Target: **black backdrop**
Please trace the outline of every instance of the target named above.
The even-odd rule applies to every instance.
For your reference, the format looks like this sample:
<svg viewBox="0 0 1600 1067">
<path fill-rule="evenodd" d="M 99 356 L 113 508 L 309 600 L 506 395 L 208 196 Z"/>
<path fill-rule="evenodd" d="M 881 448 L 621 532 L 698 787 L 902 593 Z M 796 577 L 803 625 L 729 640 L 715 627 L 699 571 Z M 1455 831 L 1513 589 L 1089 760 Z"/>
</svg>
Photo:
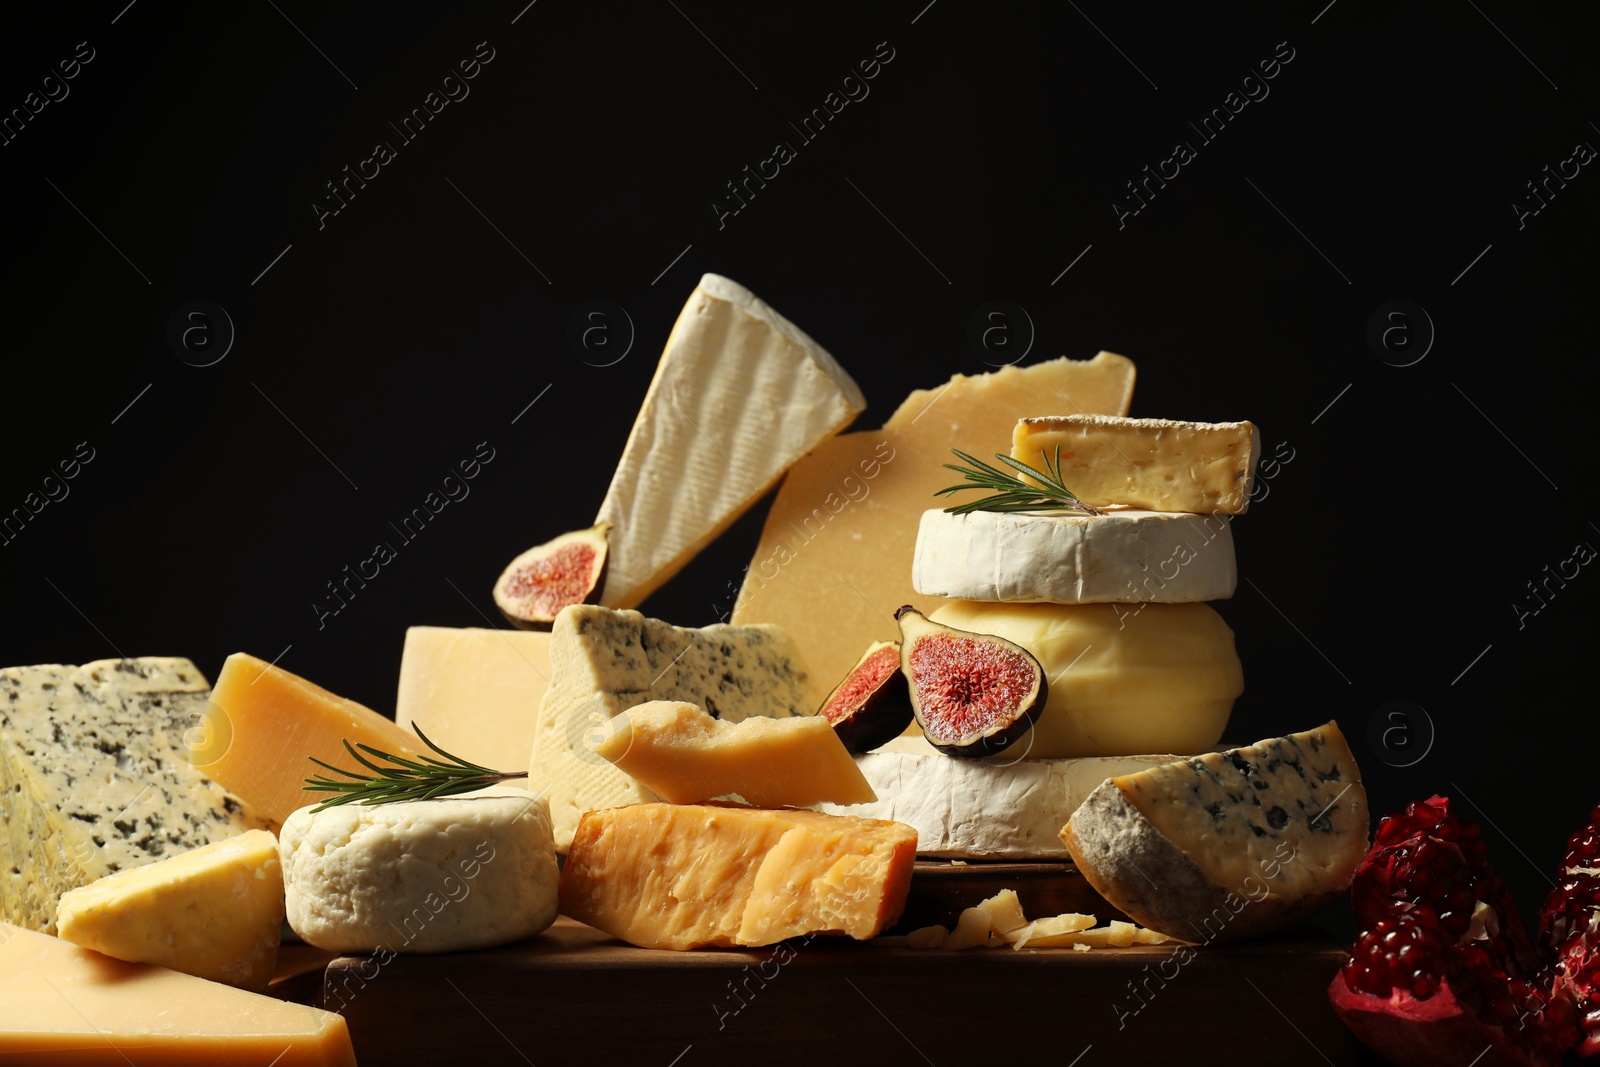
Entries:
<svg viewBox="0 0 1600 1067">
<path fill-rule="evenodd" d="M 1244 580 L 1221 610 L 1235 630 L 1248 681 L 1229 735 L 1244 741 L 1337 718 L 1353 736 L 1378 812 L 1439 790 L 1466 801 L 1526 908 L 1544 892 L 1562 840 L 1596 800 L 1587 737 L 1596 577 L 1580 545 L 1600 546 L 1593 472 L 1590 315 L 1600 178 L 1586 162 L 1600 142 L 1591 39 L 1558 8 L 1331 3 L 1138 11 L 1109 3 L 981 5 L 948 0 L 771 8 L 693 0 L 645 4 L 317 5 L 288 0 L 220 6 L 109 0 L 3 36 L 7 369 L 0 513 L 38 506 L 0 545 L 6 663 L 185 654 L 213 676 L 227 652 L 245 649 L 388 712 L 406 625 L 485 625 L 494 576 L 518 550 L 592 520 L 674 315 L 703 270 L 742 280 L 826 345 L 863 384 L 874 426 L 911 390 L 1002 361 L 1119 351 L 1138 361 L 1134 415 L 1257 422 L 1281 464 L 1235 531 Z M 644 606 L 669 621 L 703 625 L 724 613 L 759 532 L 764 503 Z M 495 457 L 411 544 L 390 530 L 483 441 Z M 400 553 L 339 613 L 318 617 L 325 585 L 388 539 Z M 573 312 L 591 300 L 612 302 L 608 349 L 569 343 Z M 724 184 L 763 165 L 781 140 L 794 154 L 735 214 Z M 995 299 L 1012 304 L 1004 348 L 968 344 L 973 312 Z M 811 141 L 792 128 L 833 93 L 838 112 Z M 430 101 L 438 110 L 418 133 L 396 128 Z"/>
</svg>

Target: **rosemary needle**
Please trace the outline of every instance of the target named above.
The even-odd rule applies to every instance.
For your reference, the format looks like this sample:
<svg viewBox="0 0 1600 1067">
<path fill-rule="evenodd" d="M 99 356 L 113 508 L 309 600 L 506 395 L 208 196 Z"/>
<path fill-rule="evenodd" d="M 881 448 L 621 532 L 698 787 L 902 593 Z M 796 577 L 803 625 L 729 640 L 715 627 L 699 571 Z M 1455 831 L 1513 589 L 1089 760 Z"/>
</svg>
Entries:
<svg viewBox="0 0 1600 1067">
<path fill-rule="evenodd" d="M 957 449 L 951 451 L 970 466 L 945 463 L 945 467 L 963 475 L 967 483 L 941 489 L 934 495 L 943 496 L 970 489 L 984 489 L 995 491 L 996 495 L 945 508 L 946 513 L 961 514 L 979 511 L 1003 512 L 1076 510 L 1096 515 L 1104 514 L 1102 509 L 1082 502 L 1061 482 L 1059 444 L 1053 455 L 1044 457 L 1046 470 L 1041 471 L 1001 453 L 995 453 L 996 458 L 1039 484 L 1026 482 L 1016 475 L 987 464 Z"/>
<path fill-rule="evenodd" d="M 445 751 L 431 741 L 414 723 L 412 728 L 424 743 L 448 763 L 423 755 L 411 761 L 364 744 L 353 745 L 346 739 L 342 743 L 354 760 L 375 774 L 368 775 L 334 766 L 314 757 L 308 757 L 314 763 L 346 779 L 340 780 L 323 775 L 305 778 L 304 790 L 339 794 L 324 800 L 313 809 L 313 813 L 335 806 L 354 802 L 365 805 L 428 799 L 474 791 L 507 780 L 527 777 L 529 772 L 503 772 L 471 763 Z M 394 766 L 381 766 L 361 754 L 356 748 Z"/>
</svg>

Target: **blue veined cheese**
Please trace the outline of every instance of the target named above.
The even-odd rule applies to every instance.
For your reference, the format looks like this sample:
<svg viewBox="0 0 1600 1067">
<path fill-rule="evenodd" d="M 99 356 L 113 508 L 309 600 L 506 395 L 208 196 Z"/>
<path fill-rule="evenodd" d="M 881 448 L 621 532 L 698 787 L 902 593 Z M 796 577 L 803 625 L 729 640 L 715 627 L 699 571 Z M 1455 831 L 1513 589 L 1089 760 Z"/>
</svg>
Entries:
<svg viewBox="0 0 1600 1067">
<path fill-rule="evenodd" d="M 265 826 L 241 801 L 198 771 L 183 756 L 183 734 L 196 725 L 207 702 L 209 682 L 187 658 L 149 657 L 91 662 L 82 666 L 48 665 L 0 669 L 0 890 L 0 921 L 54 934 L 57 902 L 62 894 L 106 875 Z"/>
<path fill-rule="evenodd" d="M 1369 812 L 1358 766 L 1337 724 L 1331 721 L 1317 729 L 1262 741 L 1247 747 L 1188 758 L 1145 771 L 1105 780 L 1078 808 L 1060 834 L 1080 870 L 1098 893 L 1140 924 L 1185 941 L 1229 940 L 1268 932 L 1299 921 L 1345 890 L 1368 847 Z"/>
<path fill-rule="evenodd" d="M 672 330 L 596 520 L 612 524 L 603 604 L 621 609 L 636 606 L 761 498 L 797 460 L 850 423 L 866 406 L 862 391 L 831 355 L 805 333 L 736 281 L 708 272 L 690 294 Z"/>
<path fill-rule="evenodd" d="M 540 707 L 530 768 L 530 786 L 549 800 L 557 850 L 566 852 L 583 811 L 661 799 L 592 750 L 587 743 L 614 715 L 650 700 L 691 702 L 717 718 L 736 722 L 755 715 L 778 717 L 815 714 L 822 700 L 795 644 L 781 628 L 770 625 L 736 626 L 716 624 L 701 629 L 679 627 L 629 611 L 582 604 L 564 609 L 553 624 L 550 642 L 551 681 Z"/>
</svg>

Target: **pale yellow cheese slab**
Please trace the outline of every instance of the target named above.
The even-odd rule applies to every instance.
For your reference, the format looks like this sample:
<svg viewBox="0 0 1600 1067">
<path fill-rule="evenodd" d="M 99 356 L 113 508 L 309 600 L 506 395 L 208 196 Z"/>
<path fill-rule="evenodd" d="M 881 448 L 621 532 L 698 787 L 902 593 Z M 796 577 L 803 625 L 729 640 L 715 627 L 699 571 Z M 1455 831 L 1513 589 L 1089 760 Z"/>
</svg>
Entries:
<svg viewBox="0 0 1600 1067">
<path fill-rule="evenodd" d="M 914 391 L 880 430 L 849 433 L 824 442 L 789 470 L 766 521 L 760 543 L 745 576 L 732 618 L 735 623 L 776 623 L 792 635 L 825 690 L 841 680 L 872 642 L 899 640 L 893 612 L 904 603 L 932 612 L 940 600 L 917 593 L 912 584 L 912 563 L 921 513 L 944 502 L 935 492 L 962 479 L 941 464 L 956 461 L 952 447 L 986 460 L 1009 447 L 1017 419 L 1030 416 L 1082 412 L 1126 414 L 1136 376 L 1132 360 L 1104 351 L 1089 361 L 1058 360 L 971 377 L 958 375 L 940 388 Z"/>
<path fill-rule="evenodd" d="M 549 632 L 472 628 L 414 626 L 407 629 L 397 691 L 396 723 L 409 729 L 418 724 L 431 741 L 471 762 L 506 770 L 526 768 L 531 757 L 539 706 L 551 678 Z"/>
<path fill-rule="evenodd" d="M 356 1061 L 345 1020 L 337 1014 L 214 983 L 157 966 L 124 962 L 52 937 L 0 922 L 0 1063 L 56 1063 L 87 1067 L 216 1067 L 220 1064 L 256 1064 L 275 1067 L 355 1067 Z"/>
</svg>

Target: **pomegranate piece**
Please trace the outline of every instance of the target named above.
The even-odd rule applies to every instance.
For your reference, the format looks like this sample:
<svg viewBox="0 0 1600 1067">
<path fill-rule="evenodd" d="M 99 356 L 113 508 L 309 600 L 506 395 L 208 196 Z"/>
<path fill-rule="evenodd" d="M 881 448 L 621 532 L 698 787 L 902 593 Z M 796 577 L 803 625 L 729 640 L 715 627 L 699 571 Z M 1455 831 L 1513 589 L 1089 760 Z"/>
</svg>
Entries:
<svg viewBox="0 0 1600 1067">
<path fill-rule="evenodd" d="M 1549 973 L 1552 997 L 1572 1007 L 1581 1034 L 1577 1052 L 1586 1058 L 1600 1053 L 1600 805 L 1590 812 L 1590 823 L 1569 838 L 1557 884 L 1542 907 L 1540 925 L 1540 950 L 1550 962 Z"/>
<path fill-rule="evenodd" d="M 533 630 L 550 630 L 559 611 L 570 605 L 597 603 L 604 585 L 608 555 L 607 535 L 611 524 L 602 522 L 589 529 L 568 533 L 521 553 L 505 569 L 495 583 L 493 594 L 495 602 L 507 620 L 519 628 Z"/>
<path fill-rule="evenodd" d="M 1331 984 L 1329 995 L 1336 1013 L 1366 1045 L 1402 1067 L 1431 1067 L 1472 1062 L 1478 1066 L 1552 1067 L 1577 1038 L 1570 1002 L 1551 996 L 1526 930 L 1500 876 L 1491 867 L 1477 825 L 1452 814 L 1446 797 L 1411 803 L 1404 814 L 1381 819 L 1372 848 L 1356 871 L 1351 890 L 1359 933 L 1351 958 Z"/>
<path fill-rule="evenodd" d="M 868 752 L 901 734 L 914 720 L 906 678 L 901 670 L 901 656 L 899 643 L 878 642 L 873 644 L 824 702 L 818 713 L 830 722 L 848 751 L 853 754 Z"/>
<path fill-rule="evenodd" d="M 931 745 L 948 754 L 975 758 L 998 754 L 1028 731 L 1044 709 L 1048 690 L 1046 677 L 1038 661 L 1023 647 L 997 636 L 960 630 L 933 622 L 908 604 L 895 612 L 901 633 L 901 669 L 908 682 L 914 716 Z"/>
</svg>

